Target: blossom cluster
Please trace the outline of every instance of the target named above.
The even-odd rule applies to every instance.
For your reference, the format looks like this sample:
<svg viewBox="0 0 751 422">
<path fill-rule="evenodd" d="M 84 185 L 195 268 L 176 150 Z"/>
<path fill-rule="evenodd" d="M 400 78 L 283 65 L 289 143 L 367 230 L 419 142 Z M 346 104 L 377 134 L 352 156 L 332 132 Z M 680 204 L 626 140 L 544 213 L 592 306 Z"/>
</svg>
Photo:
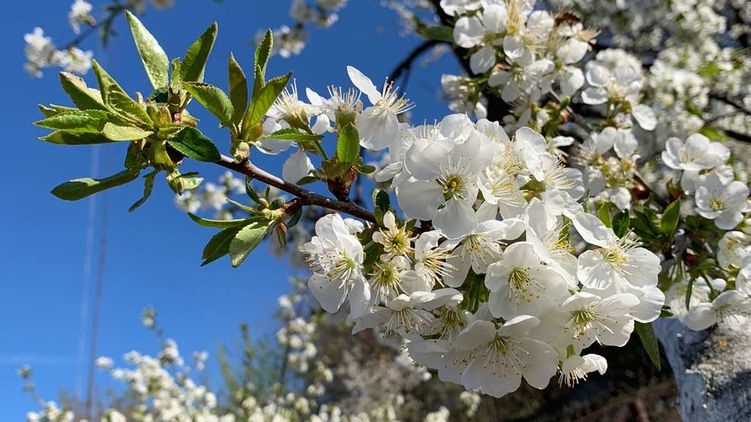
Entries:
<svg viewBox="0 0 751 422">
<path fill-rule="evenodd" d="M 398 122 L 396 115 L 411 105 L 388 84 L 380 90 L 358 70 L 349 67 L 350 79 L 372 105 L 364 106 L 354 93 L 344 102 L 334 88 L 330 99 L 314 96 L 316 104 L 300 104 L 295 108 L 324 117 L 326 106 L 352 109 L 363 147 L 376 152 L 388 148 L 390 163 L 374 175 L 377 181 L 391 185 L 405 220 L 398 220 L 393 210 L 386 210 L 378 227 L 330 213 L 317 221 L 313 239 L 302 247 L 313 273 L 307 284 L 325 311 L 334 312 L 348 304 L 348 320 L 354 323 L 354 332 L 373 327 L 403 340 L 413 360 L 439 372 L 440 378 L 462 384 L 467 388 L 500 397 L 517 389 L 523 377 L 533 387 L 544 388 L 556 373 L 568 384 L 575 383 L 593 371 L 605 372 L 606 363 L 602 357 L 581 352 L 594 343 L 622 347 L 628 340 L 636 322 L 646 323 L 658 318 L 665 298 L 657 285 L 661 259 L 641 246 L 631 234 L 617 235 L 598 218 L 586 212 L 582 204 L 585 192 L 581 171 L 563 166 L 545 137 L 525 126 L 509 136 L 499 124 L 483 120 L 473 123 L 465 114 L 450 114 L 437 123 L 415 126 Z M 588 247 L 577 257 L 574 253 L 573 228 Z"/>
<path fill-rule="evenodd" d="M 92 4 L 85 0 L 73 0 L 68 15 L 68 21 L 73 33 L 80 37 L 59 49 L 50 36 L 45 35 L 44 29 L 36 26 L 33 31 L 24 35 L 25 46 L 24 51 L 26 61 L 24 68 L 29 75 L 39 78 L 43 76 L 43 70 L 52 67 L 58 67 L 67 72 L 79 74 L 86 74 L 92 65 L 93 50 L 82 50 L 78 45 L 83 39 L 81 32 L 83 26 L 94 28 L 97 22 L 92 13 L 93 9 Z M 122 5 L 122 10 L 133 10 L 140 13 L 145 9 L 148 0 L 129 0 Z M 150 0 L 149 2 L 153 7 L 162 9 L 173 6 L 174 0 Z"/>
<path fill-rule="evenodd" d="M 338 19 L 338 12 L 347 5 L 347 0 L 317 0 L 310 2 L 306 0 L 292 0 L 290 11 L 290 16 L 294 22 L 291 26 L 285 25 L 273 30 L 274 42 L 274 52 L 285 58 L 300 54 L 308 40 L 308 26 L 313 25 L 324 28 L 332 26 Z M 263 33 L 259 33 L 258 40 L 263 39 Z"/>
</svg>

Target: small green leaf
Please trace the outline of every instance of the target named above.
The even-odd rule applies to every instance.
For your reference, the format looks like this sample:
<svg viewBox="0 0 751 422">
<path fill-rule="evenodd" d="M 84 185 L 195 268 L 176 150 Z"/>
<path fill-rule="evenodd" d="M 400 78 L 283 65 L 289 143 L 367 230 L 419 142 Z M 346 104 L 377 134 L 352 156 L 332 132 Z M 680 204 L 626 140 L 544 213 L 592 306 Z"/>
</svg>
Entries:
<svg viewBox="0 0 751 422">
<path fill-rule="evenodd" d="M 628 210 L 623 210 L 614 216 L 612 220 L 612 228 L 616 236 L 623 237 L 629 231 L 630 223 L 630 219 Z"/>
<path fill-rule="evenodd" d="M 197 129 L 193 127 L 185 127 L 172 138 L 168 141 L 169 145 L 187 157 L 195 160 L 207 162 L 216 162 L 221 159 L 221 155 L 214 143 Z"/>
<path fill-rule="evenodd" d="M 176 169 L 172 172 L 167 174 L 167 180 L 169 187 L 176 193 L 181 194 L 185 191 L 195 189 L 205 180 L 196 172 L 192 172 L 184 174 L 180 174 Z"/>
<path fill-rule="evenodd" d="M 417 30 L 418 34 L 425 38 L 429 40 L 441 41 L 451 43 L 454 41 L 453 36 L 453 30 L 450 26 L 434 26 L 418 28 Z"/>
<path fill-rule="evenodd" d="M 323 139 L 323 136 L 314 134 L 306 133 L 294 128 L 285 128 L 272 133 L 268 135 L 263 136 L 262 139 L 277 139 L 295 141 L 299 142 L 314 141 L 319 141 Z"/>
<path fill-rule="evenodd" d="M 677 199 L 667 206 L 660 221 L 660 230 L 665 234 L 670 235 L 674 233 L 678 225 L 680 217 L 680 199 Z"/>
<path fill-rule="evenodd" d="M 78 200 L 107 189 L 128 183 L 138 177 L 140 170 L 136 169 L 128 169 L 109 177 L 100 179 L 84 178 L 72 180 L 59 185 L 50 192 L 60 199 L 71 201 Z"/>
<path fill-rule="evenodd" d="M 144 176 L 144 191 L 143 196 L 130 207 L 128 211 L 133 212 L 147 201 L 151 194 L 152 193 L 155 181 L 155 177 L 159 171 L 155 170 Z"/>
<path fill-rule="evenodd" d="M 106 122 L 102 130 L 102 134 L 108 139 L 115 141 L 131 141 L 144 139 L 154 132 L 144 130 L 137 127 L 129 126 L 121 126 Z"/>
<path fill-rule="evenodd" d="M 33 123 L 34 125 L 45 128 L 55 130 L 59 130 L 71 133 L 101 133 L 104 126 L 112 117 L 109 113 L 99 110 L 76 110 L 55 115 Z"/>
<path fill-rule="evenodd" d="M 291 76 L 291 72 L 285 75 L 271 79 L 253 98 L 244 118 L 243 125 L 243 129 L 255 127 L 261 123 L 264 117 L 278 97 L 285 88 Z"/>
<path fill-rule="evenodd" d="M 114 112 L 124 118 L 130 120 L 134 123 L 149 126 L 153 124 L 152 120 L 141 105 L 130 97 L 116 81 L 100 66 L 95 59 L 92 63 L 99 85 L 101 94 L 105 104 Z"/>
<path fill-rule="evenodd" d="M 229 91 L 229 95 L 234 112 L 232 120 L 235 124 L 239 124 L 246 111 L 248 100 L 248 92 L 247 79 L 240 65 L 235 59 L 234 55 L 230 53 L 228 68 Z"/>
<path fill-rule="evenodd" d="M 126 10 L 126 15 L 131 31 L 135 43 L 148 77 L 153 87 L 158 88 L 166 87 L 168 83 L 169 60 L 167 55 L 153 35 L 149 32 L 138 18 L 129 11 Z"/>
<path fill-rule="evenodd" d="M 273 45 L 273 33 L 269 28 L 265 33 L 264 37 L 255 50 L 254 63 L 254 75 L 253 98 L 265 84 L 265 75 L 269 58 L 270 57 Z"/>
<path fill-rule="evenodd" d="M 369 165 L 360 165 L 359 168 L 359 172 L 365 174 L 371 174 L 375 172 L 377 170 L 375 166 Z"/>
<path fill-rule="evenodd" d="M 109 92 L 111 89 L 115 91 L 124 91 L 114 79 L 113 77 L 106 72 L 96 60 L 92 60 L 92 66 L 95 72 L 96 77 L 98 82 L 100 93 L 102 97 L 104 104 L 109 105 Z"/>
<path fill-rule="evenodd" d="M 262 241 L 267 231 L 268 227 L 267 225 L 259 224 L 254 223 L 246 226 L 241 229 L 230 243 L 229 250 L 232 267 L 238 267 L 247 257 Z"/>
<path fill-rule="evenodd" d="M 226 228 L 242 226 L 246 226 L 254 221 L 257 221 L 257 218 L 235 219 L 221 220 L 205 219 L 191 213 L 187 213 L 189 217 L 200 226 L 216 228 Z"/>
<path fill-rule="evenodd" d="M 94 109 L 101 110 L 106 110 L 107 108 L 104 104 L 100 91 L 92 88 L 88 88 L 83 79 L 77 76 L 67 72 L 60 72 L 60 82 L 64 90 L 69 96 L 75 105 L 82 110 Z"/>
<path fill-rule="evenodd" d="M 50 106 L 46 106 L 39 103 L 38 107 L 40 111 L 41 111 L 45 118 L 53 117 L 62 114 L 67 114 L 65 113 L 84 111 L 77 108 L 61 106 L 56 105 L 52 104 Z"/>
<path fill-rule="evenodd" d="M 203 81 L 206 63 L 209 55 L 212 49 L 217 36 L 218 26 L 216 23 L 212 23 L 202 35 L 188 49 L 182 62 L 180 67 L 181 81 Z"/>
<path fill-rule="evenodd" d="M 375 193 L 373 197 L 375 208 L 379 210 L 384 213 L 390 210 L 391 206 L 390 199 L 388 193 L 382 190 L 378 189 Z"/>
<path fill-rule="evenodd" d="M 183 86 L 193 97 L 215 116 L 226 126 L 231 125 L 233 120 L 233 107 L 230 98 L 219 88 L 208 83 L 196 82 L 186 82 Z"/>
<path fill-rule="evenodd" d="M 55 131 L 48 135 L 39 138 L 39 139 L 50 143 L 64 145 L 87 145 L 111 143 L 115 141 L 107 138 L 102 134 L 96 133 L 74 133 L 59 131 Z"/>
<path fill-rule="evenodd" d="M 605 202 L 598 208 L 597 212 L 597 216 L 603 224 L 607 227 L 612 227 L 612 223 L 610 215 L 610 202 Z"/>
<path fill-rule="evenodd" d="M 231 242 L 239 231 L 240 231 L 241 227 L 232 227 L 221 231 L 212 237 L 204 248 L 202 255 L 203 261 L 200 266 L 204 266 L 228 254 Z"/>
<path fill-rule="evenodd" d="M 635 322 L 635 330 L 638 335 L 645 350 L 651 361 L 658 370 L 661 370 L 661 365 L 658 341 L 654 333 L 652 325 L 638 322 Z"/>
<path fill-rule="evenodd" d="M 727 140 L 728 136 L 725 132 L 720 129 L 711 127 L 703 127 L 698 131 L 703 135 L 711 139 L 716 140 Z"/>
<path fill-rule="evenodd" d="M 336 156 L 341 163 L 353 163 L 359 156 L 360 147 L 359 142 L 359 134 L 353 123 L 349 123 L 338 130 L 338 136 L 336 150 Z"/>
</svg>

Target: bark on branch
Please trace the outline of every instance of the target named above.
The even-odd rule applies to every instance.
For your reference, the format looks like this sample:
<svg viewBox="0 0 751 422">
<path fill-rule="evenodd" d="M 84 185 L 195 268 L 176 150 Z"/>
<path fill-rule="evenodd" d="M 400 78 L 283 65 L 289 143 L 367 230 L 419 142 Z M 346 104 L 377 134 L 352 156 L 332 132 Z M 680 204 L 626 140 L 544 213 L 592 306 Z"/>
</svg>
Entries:
<svg viewBox="0 0 751 422">
<path fill-rule="evenodd" d="M 318 206 L 335 211 L 342 212 L 369 222 L 376 223 L 376 219 L 374 214 L 350 201 L 338 201 L 310 191 L 292 183 L 287 182 L 276 176 L 271 174 L 249 162 L 239 163 L 227 156 L 223 156 L 216 164 L 252 178 L 291 194 L 298 198 L 302 205 L 311 205 Z"/>
<path fill-rule="evenodd" d="M 661 342 L 675 377 L 678 390 L 678 409 L 684 421 L 693 422 L 730 422 L 751 420 L 751 340 L 751 327 L 747 323 L 738 331 L 722 328 L 718 328 L 697 332 L 692 331 L 677 320 L 661 318 L 654 323 L 655 332 Z"/>
</svg>

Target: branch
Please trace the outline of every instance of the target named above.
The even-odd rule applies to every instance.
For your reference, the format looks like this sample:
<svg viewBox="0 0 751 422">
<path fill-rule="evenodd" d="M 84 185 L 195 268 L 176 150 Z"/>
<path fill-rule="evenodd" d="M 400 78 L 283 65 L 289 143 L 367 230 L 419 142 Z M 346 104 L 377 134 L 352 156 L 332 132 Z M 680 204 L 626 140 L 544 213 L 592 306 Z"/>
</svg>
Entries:
<svg viewBox="0 0 751 422">
<path fill-rule="evenodd" d="M 751 110 L 747 109 L 744 105 L 735 100 L 717 93 L 710 93 L 709 98 L 722 102 L 733 107 L 744 114 L 751 115 Z"/>
<path fill-rule="evenodd" d="M 426 40 L 411 51 L 394 69 L 391 73 L 388 78 L 389 81 L 394 82 L 403 74 L 407 72 L 405 76 L 405 86 L 406 84 L 406 80 L 409 76 L 409 72 L 415 60 L 425 52 L 441 43 L 435 40 Z"/>
<path fill-rule="evenodd" d="M 216 163 L 221 166 L 260 181 L 274 187 L 291 194 L 297 197 L 301 205 L 307 205 L 318 206 L 332 210 L 342 212 L 372 223 L 377 223 L 374 214 L 350 201 L 338 201 L 315 193 L 303 188 L 298 185 L 287 182 L 259 168 L 250 162 L 238 163 L 231 158 L 226 156 L 222 156 L 221 160 Z"/>
</svg>

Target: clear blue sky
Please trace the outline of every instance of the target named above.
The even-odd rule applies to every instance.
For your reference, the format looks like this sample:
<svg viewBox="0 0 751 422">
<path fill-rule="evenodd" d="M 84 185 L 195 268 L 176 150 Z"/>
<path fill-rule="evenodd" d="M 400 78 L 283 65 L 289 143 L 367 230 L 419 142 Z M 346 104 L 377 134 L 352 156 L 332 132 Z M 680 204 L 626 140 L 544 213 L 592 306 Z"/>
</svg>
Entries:
<svg viewBox="0 0 751 422">
<path fill-rule="evenodd" d="M 0 17 L 0 36 L 5 44 L 2 71 L 0 182 L 1 209 L 0 250 L 0 421 L 18 421 L 35 403 L 20 391 L 22 384 L 15 371 L 26 362 L 33 366 L 38 389 L 45 398 L 56 398 L 60 389 L 74 390 L 82 375 L 78 357 L 79 333 L 89 201 L 63 202 L 49 194 L 50 189 L 64 180 L 91 175 L 91 147 L 57 147 L 37 140 L 44 132 L 30 124 L 39 118 L 37 103 L 69 104 L 58 84 L 55 71 L 48 71 L 40 81 L 23 73 L 22 35 L 39 25 L 60 45 L 73 38 L 67 24 L 68 0 L 31 0 L 7 3 Z M 200 252 L 214 231 L 196 226 L 173 205 L 173 197 L 160 179 L 150 202 L 131 215 L 126 208 L 141 195 L 141 186 L 135 183 L 111 192 L 108 202 L 109 236 L 99 349 L 100 354 L 118 358 L 131 349 L 154 353 L 154 337 L 140 326 L 139 315 L 146 306 L 154 306 L 168 335 L 176 339 L 186 357 L 193 350 L 215 351 L 218 344 L 236 342 L 239 322 L 247 321 L 257 335 L 274 332 L 275 323 L 270 315 L 276 308 L 276 298 L 288 289 L 287 276 L 295 271 L 261 247 L 236 271 L 225 260 L 200 269 Z M 420 40 L 399 37 L 396 16 L 373 1 L 354 0 L 340 15 L 340 21 L 328 30 L 315 30 L 303 55 L 290 59 L 273 58 L 269 71 L 272 75 L 294 70 L 299 87 L 309 86 L 323 93 L 328 83 L 347 84 L 345 65 L 356 65 L 378 84 Z M 143 19 L 171 57 L 179 56 L 206 26 L 216 19 L 220 26 L 219 37 L 207 69 L 207 80 L 226 86 L 226 60 L 231 49 L 247 70 L 252 57 L 250 41 L 259 29 L 286 23 L 289 1 L 243 1 L 177 0 L 175 9 L 149 12 Z M 148 83 L 122 19 L 116 26 L 120 34 L 104 52 L 93 38 L 85 44 L 129 92 L 148 91 Z M 436 66 L 415 69 L 407 92 L 416 103 L 414 119 L 431 121 L 446 113 L 446 106 L 438 99 L 440 71 L 456 71 L 452 58 L 443 58 Z M 101 174 L 118 172 L 125 151 L 116 145 L 100 152 L 106 158 Z M 203 121 L 202 129 L 221 145 L 227 136 L 215 129 L 213 118 L 192 108 Z M 221 172 L 191 162 L 183 168 L 197 168 L 211 181 Z M 272 169 L 281 169 L 282 160 L 261 159 L 260 164 Z M 93 0 L 96 8 L 107 2 Z"/>
</svg>

